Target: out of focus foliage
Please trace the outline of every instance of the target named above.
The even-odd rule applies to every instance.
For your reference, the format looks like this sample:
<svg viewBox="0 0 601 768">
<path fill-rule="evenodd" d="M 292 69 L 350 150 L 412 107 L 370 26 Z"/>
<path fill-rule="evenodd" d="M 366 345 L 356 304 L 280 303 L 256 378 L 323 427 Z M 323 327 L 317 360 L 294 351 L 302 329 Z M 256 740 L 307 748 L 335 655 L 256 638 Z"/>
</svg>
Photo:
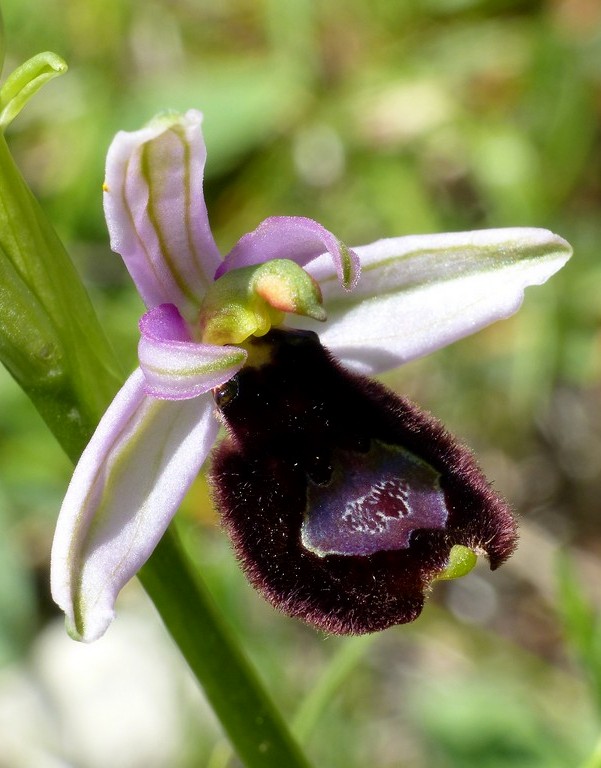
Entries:
<svg viewBox="0 0 601 768">
<path fill-rule="evenodd" d="M 523 521 L 523 543 L 515 559 L 491 579 L 484 567 L 463 581 L 440 588 L 415 627 L 392 629 L 365 646 L 351 673 L 335 677 L 321 704 L 315 699 L 307 749 L 319 766 L 479 768 L 583 766 L 601 728 L 599 627 L 601 528 L 601 390 L 601 5 L 593 0 L 406 0 L 225 0 L 4 0 L 8 71 L 39 50 L 53 49 L 69 62 L 69 74 L 45 88 L 15 122 L 7 136 L 16 158 L 75 260 L 126 371 L 134 365 L 140 302 L 118 257 L 110 253 L 101 206 L 104 155 L 115 131 L 136 128 L 161 109 L 203 109 L 208 150 L 206 193 L 212 223 L 224 251 L 267 215 L 292 214 L 314 217 L 351 245 L 400 234 L 521 225 L 549 227 L 571 241 L 576 252 L 572 262 L 544 288 L 530 290 L 519 315 L 387 377 L 387 382 L 433 411 L 475 448 L 490 477 L 515 505 Z M 46 590 L 52 527 L 71 468 L 27 400 L 7 375 L 0 375 L 0 663 L 29 663 L 54 612 Z M 201 478 L 184 506 L 188 544 L 287 714 L 316 687 L 344 643 L 324 639 L 271 611 L 246 586 L 213 519 L 205 484 Z M 212 768 L 228 761 L 211 727 L 193 736 L 180 765 L 210 759 Z M 561 549 L 575 565 L 563 570 L 560 591 L 553 566 Z M 82 766 L 104 764 L 80 756 Z"/>
</svg>

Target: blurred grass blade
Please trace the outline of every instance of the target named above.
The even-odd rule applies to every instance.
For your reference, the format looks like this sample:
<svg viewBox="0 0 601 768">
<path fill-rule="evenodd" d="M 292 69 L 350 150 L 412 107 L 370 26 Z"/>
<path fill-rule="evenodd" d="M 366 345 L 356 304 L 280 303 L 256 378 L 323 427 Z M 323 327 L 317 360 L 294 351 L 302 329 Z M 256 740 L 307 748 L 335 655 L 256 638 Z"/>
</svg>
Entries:
<svg viewBox="0 0 601 768">
<path fill-rule="evenodd" d="M 596 706 L 601 713 L 601 623 L 594 606 L 586 595 L 578 576 L 572 559 L 567 552 L 562 552 L 559 557 L 557 567 L 558 597 L 558 608 L 563 625 L 566 640 L 587 677 Z"/>
<path fill-rule="evenodd" d="M 299 707 L 294 718 L 292 728 L 298 739 L 304 743 L 318 723 L 320 718 L 341 686 L 356 667 L 372 644 L 378 638 L 377 633 L 344 639 L 341 646 L 337 651 L 319 681 L 303 701 Z"/>
<path fill-rule="evenodd" d="M 0 129 L 4 130 L 19 113 L 32 96 L 46 83 L 53 78 L 66 72 L 67 65 L 61 57 L 51 52 L 43 52 L 31 58 L 16 69 L 7 79 L 0 91 Z"/>
<path fill-rule="evenodd" d="M 0 481 L 0 529 L 2 533 L 0 543 L 0 669 L 4 669 L 11 663 L 16 661 L 22 654 L 35 630 L 37 614 L 36 598 L 32 575 L 19 544 L 18 526 L 13 524 L 9 513 L 10 505 L 2 483 Z"/>
</svg>

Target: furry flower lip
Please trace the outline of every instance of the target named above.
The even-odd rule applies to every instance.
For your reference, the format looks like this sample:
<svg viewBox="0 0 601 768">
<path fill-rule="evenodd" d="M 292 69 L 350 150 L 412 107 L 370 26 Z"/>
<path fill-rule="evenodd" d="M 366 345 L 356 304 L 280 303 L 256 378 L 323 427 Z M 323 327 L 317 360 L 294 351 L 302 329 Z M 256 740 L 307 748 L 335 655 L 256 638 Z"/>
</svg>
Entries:
<svg viewBox="0 0 601 768">
<path fill-rule="evenodd" d="M 322 347 L 315 333 L 276 329 L 250 343 L 261 351 L 258 367 L 249 362 L 229 382 L 215 391 L 216 401 L 230 435 L 216 450 L 211 475 L 217 505 L 248 578 L 274 606 L 327 632 L 344 634 L 371 632 L 415 619 L 422 609 L 425 593 L 433 580 L 446 572 L 453 548 L 486 554 L 494 569 L 512 553 L 516 540 L 516 526 L 509 508 L 493 492 L 468 451 L 448 434 L 439 422 L 377 382 L 345 370 Z"/>
<path fill-rule="evenodd" d="M 567 242 L 545 229 L 519 228 L 391 238 L 350 249 L 318 222 L 302 217 L 270 217 L 245 236 L 222 258 L 214 241 L 203 196 L 203 176 L 206 154 L 199 111 L 159 116 L 139 131 L 118 133 L 108 151 L 104 189 L 105 212 L 112 247 L 122 258 L 148 310 L 140 321 L 139 364 L 110 405 L 76 466 L 59 515 L 52 551 L 51 580 L 53 598 L 65 612 L 69 634 L 88 642 L 102 636 L 114 617 L 117 594 L 151 554 L 217 440 L 220 419 L 225 421 L 229 435 L 216 453 L 213 475 L 216 501 L 249 578 L 277 607 L 332 632 L 365 632 L 414 618 L 421 609 L 424 592 L 433 579 L 461 575 L 474 563 L 474 552 L 486 554 L 495 568 L 514 547 L 515 527 L 504 503 L 491 493 L 468 451 L 453 441 L 437 422 L 367 377 L 431 352 L 518 310 L 526 286 L 541 284 L 564 265 L 572 252 Z M 245 483 L 234 479 L 237 471 L 248 474 Z M 257 457 L 255 446 L 267 449 Z"/>
</svg>

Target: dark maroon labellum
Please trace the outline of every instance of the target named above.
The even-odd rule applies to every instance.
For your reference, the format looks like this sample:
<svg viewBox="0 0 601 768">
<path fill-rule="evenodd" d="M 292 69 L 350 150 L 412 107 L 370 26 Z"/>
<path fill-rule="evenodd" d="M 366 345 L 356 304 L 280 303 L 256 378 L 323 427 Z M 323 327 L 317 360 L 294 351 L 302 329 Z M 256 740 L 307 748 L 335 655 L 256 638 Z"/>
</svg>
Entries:
<svg viewBox="0 0 601 768">
<path fill-rule="evenodd" d="M 251 341 L 248 363 L 233 379 L 213 392 L 228 433 L 213 458 L 212 483 L 216 504 L 249 580 L 273 605 L 326 631 L 340 634 L 370 632 L 415 619 L 423 607 L 425 590 L 447 564 L 451 548 L 458 543 L 487 555 L 493 570 L 512 553 L 516 540 L 516 524 L 506 504 L 492 492 L 469 451 L 450 436 L 439 422 L 376 382 L 343 369 L 321 345 L 315 333 L 277 329 Z"/>
</svg>

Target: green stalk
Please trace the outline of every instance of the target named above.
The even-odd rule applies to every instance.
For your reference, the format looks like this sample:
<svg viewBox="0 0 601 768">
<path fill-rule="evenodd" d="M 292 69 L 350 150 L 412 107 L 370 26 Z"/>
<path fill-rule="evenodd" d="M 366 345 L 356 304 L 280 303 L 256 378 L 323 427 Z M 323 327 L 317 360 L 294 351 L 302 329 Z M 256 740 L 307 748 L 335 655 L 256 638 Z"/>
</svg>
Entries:
<svg viewBox="0 0 601 768">
<path fill-rule="evenodd" d="M 263 691 L 255 673 L 225 623 L 205 585 L 191 568 L 172 526 L 163 537 L 151 558 L 139 573 L 140 580 L 156 606 L 171 634 L 197 678 L 201 681 L 207 698 L 225 729 L 237 754 L 248 768 L 307 768 L 308 764 L 287 730 L 272 702 Z"/>
</svg>

